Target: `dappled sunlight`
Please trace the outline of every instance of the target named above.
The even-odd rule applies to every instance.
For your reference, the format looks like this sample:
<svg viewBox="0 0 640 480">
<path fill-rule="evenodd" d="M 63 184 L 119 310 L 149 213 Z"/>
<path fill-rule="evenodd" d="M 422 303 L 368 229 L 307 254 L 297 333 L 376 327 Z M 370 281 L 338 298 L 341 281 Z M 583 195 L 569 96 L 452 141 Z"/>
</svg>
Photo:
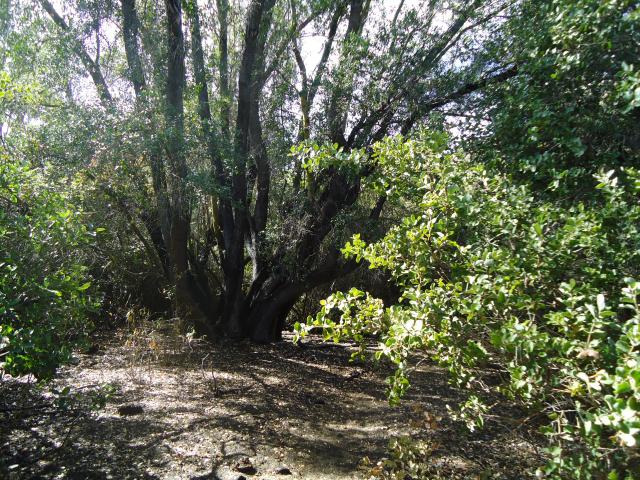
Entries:
<svg viewBox="0 0 640 480">
<path fill-rule="evenodd" d="M 464 432 L 449 425 L 430 431 L 415 421 L 417 410 L 426 409 L 442 413 L 446 410 L 442 400 L 459 398 L 446 383 L 446 377 L 434 366 L 423 367 L 406 403 L 399 407 L 391 407 L 383 394 L 385 379 L 392 367 L 348 362 L 353 348 L 347 345 L 323 345 L 314 337 L 301 348 L 288 341 L 266 346 L 227 342 L 216 344 L 179 345 L 172 336 L 156 336 L 153 350 L 144 342 L 137 342 L 138 347 L 123 347 L 123 338 L 116 339 L 96 355 L 79 355 L 79 364 L 63 369 L 55 385 L 76 388 L 88 385 L 111 385 L 116 388 L 103 410 L 56 410 L 57 415 L 44 417 L 33 411 L 13 412 L 3 422 L 3 434 L 19 441 L 20 449 L 12 442 L 1 447 L 14 478 L 44 474 L 87 475 L 89 470 L 97 478 L 205 478 L 223 477 L 232 472 L 235 464 L 246 457 L 262 477 L 285 467 L 297 478 L 331 479 L 366 478 L 366 470 L 359 468 L 362 458 L 383 458 L 389 440 L 397 436 L 438 437 L 455 451 L 455 442 L 469 442 Z M 516 435 L 508 441 L 502 433 L 495 436 L 497 445 L 507 441 L 528 442 Z M 491 447 L 485 441 L 477 453 L 479 460 Z M 3 385 L 3 399 L 14 386 L 9 382 Z M 471 461 L 463 470 L 474 471 L 479 465 Z M 25 400 L 26 392 L 14 397 L 17 404 Z"/>
</svg>

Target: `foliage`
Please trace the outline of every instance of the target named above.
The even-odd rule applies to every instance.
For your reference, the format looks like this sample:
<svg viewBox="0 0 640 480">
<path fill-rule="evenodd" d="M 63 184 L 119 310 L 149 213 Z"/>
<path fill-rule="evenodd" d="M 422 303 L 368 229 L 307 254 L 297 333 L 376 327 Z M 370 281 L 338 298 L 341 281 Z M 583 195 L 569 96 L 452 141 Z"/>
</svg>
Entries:
<svg viewBox="0 0 640 480">
<path fill-rule="evenodd" d="M 87 326 L 86 314 L 93 304 L 89 276 L 81 256 L 99 230 L 86 225 L 91 218 L 110 223 L 109 237 L 96 248 L 111 300 L 170 292 L 177 316 L 189 318 L 204 332 L 267 341 L 278 339 L 289 311 L 307 291 L 316 292 L 351 270 L 355 262 L 343 262 L 334 247 L 360 230 L 343 249 L 344 257 L 389 272 L 404 293 L 393 307 L 356 288 L 329 296 L 313 323 L 323 327 L 327 339 L 381 337 L 380 357 L 390 358 L 398 368 L 389 385 L 390 400 L 397 402 L 408 387 L 409 353 L 425 348 L 450 371 L 453 381 L 474 391 L 456 415 L 477 427 L 487 412 L 483 367 L 491 362 L 505 372 L 498 391 L 552 421 L 547 432 L 554 446 L 546 473 L 557 476 L 624 475 L 638 456 L 637 294 L 639 274 L 638 205 L 639 9 L 634 0 L 432 0 L 428 2 L 311 1 L 166 2 L 164 7 L 145 2 L 58 2 L 23 0 L 5 3 L 0 12 L 0 139 L 5 147 L 0 160 L 1 352 L 6 371 L 49 377 Z M 459 102 L 482 115 L 481 136 L 466 142 L 474 159 L 450 150 L 445 134 L 425 131 L 413 140 L 388 134 L 415 131 L 416 124 L 435 123 Z M 380 241 L 369 243 L 384 223 L 381 207 L 405 217 Z M 323 37 L 324 45 L 313 66 L 309 61 L 308 37 Z M 84 196 L 78 201 L 70 193 L 78 180 Z"/>
<path fill-rule="evenodd" d="M 487 95 L 479 107 L 482 116 L 490 119 L 484 144 L 474 146 L 483 157 L 498 164 L 500 168 L 536 184 L 537 188 L 554 190 L 559 197 L 582 194 L 580 187 L 601 165 L 618 166 L 638 162 L 640 141 L 637 131 L 638 113 L 638 56 L 637 45 L 640 40 L 640 10 L 635 0 L 547 0 L 542 2 L 521 2 L 518 13 L 507 22 L 503 31 L 508 41 L 502 38 L 495 42 L 495 51 L 489 46 L 490 55 L 501 55 L 511 59 L 518 67 L 519 75 L 507 83 L 497 86 L 495 93 Z"/>
<path fill-rule="evenodd" d="M 407 478 L 428 478 L 434 480 L 438 480 L 445 477 L 441 476 L 437 467 L 424 463 L 424 458 L 432 454 L 434 447 L 430 442 L 424 441 L 420 441 L 416 442 L 409 437 L 400 437 L 391 441 L 389 447 L 390 457 L 377 462 L 375 465 L 371 465 L 371 460 L 366 456 L 360 466 L 376 478 L 384 480 L 404 480 Z"/>
<path fill-rule="evenodd" d="M 369 267 L 387 269 L 404 291 L 398 304 L 385 308 L 382 302 L 356 289 L 327 298 L 315 319 L 297 327 L 299 334 L 320 325 L 329 339 L 353 338 L 363 346 L 366 335 L 380 336 L 380 348 L 376 356 L 390 359 L 398 366 L 389 388 L 390 401 L 398 401 L 408 386 L 409 353 L 419 349 L 427 351 L 450 372 L 453 381 L 480 394 L 493 388 L 534 412 L 548 415 L 552 458 L 544 472 L 553 476 L 589 478 L 602 472 L 618 479 L 630 475 L 631 462 L 638 461 L 640 381 L 640 314 L 637 305 L 640 283 L 631 279 L 638 278 L 640 262 L 640 207 L 637 202 L 640 175 L 630 168 L 599 172 L 593 196 L 600 200 L 590 205 L 579 201 L 569 207 L 536 199 L 528 187 L 516 184 L 509 176 L 492 172 L 462 154 L 435 153 L 420 156 L 423 172 L 417 182 L 414 211 L 380 241 L 369 245 L 356 236 L 342 249 L 345 257 L 368 261 Z M 425 151 L 423 139 L 406 140 L 403 147 L 385 152 L 401 166 L 415 152 Z M 460 414 L 472 424 L 481 423 L 487 407 L 473 394 Z M 481 373 L 486 364 L 500 365 L 509 379 L 495 388 L 484 384 Z"/>
<path fill-rule="evenodd" d="M 0 322 L 2 370 L 12 375 L 33 374 L 42 380 L 51 377 L 60 363 L 69 358 L 71 346 L 80 340 L 90 326 L 86 315 L 96 305 L 90 294 L 91 282 L 85 266 L 80 263 L 79 253 L 91 244 L 99 229 L 92 229 L 84 224 L 83 213 L 70 200 L 69 196 L 55 191 L 43 173 L 3 154 L 0 158 L 0 273 Z"/>
<path fill-rule="evenodd" d="M 367 157 L 364 151 L 356 149 L 347 152 L 337 144 L 321 145 L 309 142 L 305 142 L 291 147 L 291 155 L 299 160 L 302 166 L 310 175 L 319 173 L 323 170 L 331 168 L 343 171 L 346 175 L 357 176 L 365 164 Z"/>
</svg>

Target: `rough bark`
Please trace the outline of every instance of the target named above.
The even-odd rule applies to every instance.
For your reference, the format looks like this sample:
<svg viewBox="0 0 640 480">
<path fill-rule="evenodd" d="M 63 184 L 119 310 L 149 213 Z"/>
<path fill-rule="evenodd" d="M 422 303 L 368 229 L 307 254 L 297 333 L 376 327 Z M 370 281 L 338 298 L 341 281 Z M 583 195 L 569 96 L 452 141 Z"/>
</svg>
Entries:
<svg viewBox="0 0 640 480">
<path fill-rule="evenodd" d="M 221 100 L 220 112 L 221 122 L 221 130 L 224 138 L 228 140 L 231 118 L 231 95 L 229 85 L 229 61 L 228 38 L 228 22 L 229 4 L 228 0 L 216 0 L 219 29 L 218 55 L 219 59 L 219 84 Z"/>
<path fill-rule="evenodd" d="M 256 111 L 253 103 L 258 101 L 260 79 L 257 74 L 256 64 L 261 62 L 258 57 L 260 53 L 261 29 L 263 25 L 263 16 L 268 15 L 274 4 L 274 0 L 253 0 L 249 6 L 245 28 L 243 53 L 238 78 L 238 93 L 235 138 L 234 144 L 235 148 L 233 170 L 231 174 L 231 186 L 233 206 L 233 228 L 229 235 L 225 230 L 225 253 L 223 261 L 223 268 L 225 280 L 225 307 L 222 321 L 225 331 L 230 335 L 236 337 L 246 336 L 248 327 L 245 315 L 246 308 L 243 287 L 245 256 L 245 243 L 249 221 L 247 177 L 247 167 L 251 146 L 251 133 L 250 129 L 252 113 Z M 263 42 L 266 35 L 262 35 Z"/>
<path fill-rule="evenodd" d="M 198 92 L 198 114 L 201 122 L 203 135 L 211 165 L 211 175 L 213 182 L 219 186 L 224 185 L 226 179 L 219 150 L 211 112 L 209 94 L 201 32 L 199 8 L 196 0 L 186 2 L 191 28 L 191 48 L 194 79 Z M 222 235 L 222 231 L 225 225 L 231 226 L 230 209 L 230 204 L 227 198 L 219 198 L 212 193 L 212 211 L 213 223 L 212 227 L 219 247 L 224 250 L 224 239 Z"/>
<path fill-rule="evenodd" d="M 184 112 L 183 95 L 185 80 L 184 40 L 182 28 L 182 12 L 180 0 L 165 0 L 167 35 L 167 69 L 165 118 L 167 127 L 166 140 L 166 150 L 170 175 L 167 180 L 170 208 L 169 256 L 171 260 L 171 275 L 175 288 L 176 313 L 184 318 L 191 319 L 202 325 L 207 324 L 205 312 L 190 270 L 188 244 L 190 236 L 190 226 L 191 218 L 189 201 L 187 197 L 186 178 L 188 173 L 184 149 Z"/>
<path fill-rule="evenodd" d="M 311 81 L 308 78 L 304 60 L 296 42 L 293 43 L 294 58 L 295 58 L 301 77 L 302 86 L 299 92 L 301 114 L 299 131 L 298 136 L 298 142 L 307 141 L 311 135 L 311 113 L 316 95 L 322 81 L 332 49 L 339 24 L 345 10 L 343 4 L 338 4 L 335 9 L 330 22 L 326 40 L 323 49 L 321 57 Z M 294 167 L 295 172 L 294 174 L 293 187 L 295 192 L 300 191 L 300 187 L 302 176 L 302 166 L 298 160 Z"/>
<path fill-rule="evenodd" d="M 135 5 L 135 0 L 121 0 L 121 8 L 123 20 L 123 32 L 125 52 L 129 69 L 129 77 L 133 85 L 136 96 L 139 98 L 146 87 L 146 83 L 140 54 L 138 38 L 139 34 L 139 23 Z"/>
<path fill-rule="evenodd" d="M 344 136 L 346 127 L 348 110 L 353 92 L 353 83 L 352 73 L 348 73 L 343 79 L 339 79 L 339 84 L 334 88 L 327 113 L 328 135 L 331 142 L 336 143 L 341 146 L 346 145 L 346 141 Z M 365 21 L 364 0 L 351 0 L 350 4 L 348 24 L 345 36 L 345 43 L 353 41 L 361 32 Z M 343 49 L 342 58 L 343 61 L 354 61 L 349 56 L 348 49 Z"/>
</svg>

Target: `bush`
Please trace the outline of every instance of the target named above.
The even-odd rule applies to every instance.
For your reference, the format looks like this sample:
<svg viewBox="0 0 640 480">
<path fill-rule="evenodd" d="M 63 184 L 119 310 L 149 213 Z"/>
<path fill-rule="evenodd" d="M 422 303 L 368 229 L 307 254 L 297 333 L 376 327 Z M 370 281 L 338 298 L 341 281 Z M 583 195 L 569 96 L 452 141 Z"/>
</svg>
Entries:
<svg viewBox="0 0 640 480">
<path fill-rule="evenodd" d="M 640 239 L 639 172 L 629 168 L 599 172 L 591 186 L 590 201 L 561 203 L 537 198 L 527 186 L 516 184 L 509 176 L 492 172 L 462 154 L 447 154 L 433 147 L 432 139 L 424 136 L 417 140 L 389 139 L 374 149 L 379 165 L 421 165 L 411 190 L 402 174 L 387 178 L 388 183 L 400 178 L 402 192 L 414 191 L 414 211 L 380 241 L 368 245 L 356 235 L 343 249 L 344 256 L 367 261 L 370 267 L 387 269 L 404 291 L 398 304 L 385 309 L 381 301 L 357 289 L 336 293 L 324 301 L 319 315 L 296 328 L 301 335 L 314 326 L 323 327 L 327 339 L 349 337 L 361 342 L 367 334 L 380 335 L 380 350 L 376 356 L 390 358 L 398 368 L 390 381 L 390 401 L 398 401 L 409 384 L 406 374 L 409 354 L 418 349 L 427 351 L 449 371 L 455 384 L 471 389 L 469 400 L 458 413 L 473 427 L 481 424 L 486 408 L 481 401 L 482 393 L 494 388 L 533 412 L 547 415 L 550 462 L 539 474 L 565 478 L 632 478 L 639 462 L 640 422 L 640 324 L 639 295 Z M 497 386 L 484 385 L 480 372 L 486 364 L 498 365 L 505 371 L 505 381 Z"/>
<path fill-rule="evenodd" d="M 82 250 L 90 246 L 99 229 L 92 229 L 83 223 L 83 212 L 72 203 L 68 195 L 54 191 L 55 186 L 45 180 L 43 173 L 5 155 L 0 154 L 0 339 L 1 370 L 13 375 L 33 374 L 40 379 L 50 378 L 59 364 L 69 357 L 71 347 L 81 340 L 91 326 L 87 314 L 97 305 L 89 293 L 91 284 L 86 268 L 81 262 Z"/>
</svg>

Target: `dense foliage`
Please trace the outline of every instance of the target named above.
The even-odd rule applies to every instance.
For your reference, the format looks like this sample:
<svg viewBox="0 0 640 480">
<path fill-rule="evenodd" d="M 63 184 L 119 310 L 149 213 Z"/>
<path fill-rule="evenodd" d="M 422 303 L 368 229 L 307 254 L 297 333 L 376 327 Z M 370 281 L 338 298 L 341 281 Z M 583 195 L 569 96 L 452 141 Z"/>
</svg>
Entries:
<svg viewBox="0 0 640 480">
<path fill-rule="evenodd" d="M 357 289 L 335 294 L 324 301 L 322 309 L 308 328 L 323 326 L 327 338 L 351 337 L 365 342 L 367 334 L 381 335 L 380 355 L 392 359 L 399 367 L 390 384 L 390 398 L 397 401 L 407 386 L 408 354 L 423 348 L 449 370 L 456 384 L 481 391 L 489 388 L 479 375 L 487 364 L 498 365 L 508 374 L 497 390 L 552 419 L 548 432 L 558 447 L 556 461 L 546 472 L 570 472 L 580 464 L 583 477 L 595 471 L 614 471 L 635 455 L 640 433 L 638 413 L 640 325 L 637 307 L 638 283 L 640 210 L 637 201 L 640 179 L 636 170 L 600 173 L 597 187 L 603 203 L 594 208 L 578 202 L 570 209 L 535 200 L 528 188 L 514 184 L 508 176 L 488 172 L 485 167 L 460 154 L 447 154 L 431 150 L 432 142 L 395 140 L 396 150 L 389 149 L 390 140 L 380 147 L 387 163 L 406 164 L 416 158 L 424 171 L 416 182 L 415 212 L 378 242 L 367 244 L 357 236 L 342 249 L 346 256 L 366 260 L 371 268 L 387 268 L 404 291 L 398 304 L 385 309 L 382 302 Z M 475 394 L 461 410 L 470 421 L 481 423 L 486 408 Z M 587 448 L 590 456 L 580 455 Z"/>
<path fill-rule="evenodd" d="M 409 354 L 419 349 L 427 351 L 449 370 L 453 382 L 470 390 L 469 400 L 452 413 L 475 429 L 491 410 L 484 400 L 492 391 L 508 397 L 530 412 L 529 418 L 546 418 L 550 461 L 538 474 L 564 478 L 635 478 L 640 465 L 638 446 L 640 439 L 640 313 L 638 309 L 640 253 L 639 163 L 637 81 L 638 8 L 636 2 L 573 0 L 519 4 L 519 14 L 507 20 L 499 38 L 486 43 L 516 63 L 519 74 L 467 105 L 481 114 L 484 122 L 474 124 L 478 135 L 461 139 L 471 155 L 446 149 L 428 134 L 408 140 L 390 139 L 374 148 L 380 165 L 399 165 L 381 184 L 390 193 L 401 190 L 408 215 L 379 242 L 367 243 L 357 235 L 343 248 L 343 255 L 389 271 L 404 291 L 397 304 L 390 307 L 357 288 L 328 297 L 314 320 L 298 327 L 300 334 L 315 326 L 323 327 L 327 338 L 351 337 L 362 342 L 369 333 L 381 337 L 379 357 L 390 358 L 398 367 L 389 387 L 390 400 L 397 402 L 408 386 Z M 488 367 L 499 370 L 496 378 L 484 378 Z"/>
<path fill-rule="evenodd" d="M 112 246 L 101 250 L 101 262 L 115 267 L 108 273 L 119 292 L 142 293 L 141 278 L 154 280 L 144 305 L 176 315 L 208 336 L 248 337 L 265 343 L 279 338 L 290 311 L 310 293 L 325 287 L 354 269 L 339 256 L 339 246 L 369 218 L 375 224 L 385 200 L 359 195 L 372 167 L 365 158 L 347 170 L 329 162 L 306 171 L 297 156 L 288 155 L 291 147 L 303 141 L 333 145 L 348 157 L 398 129 L 408 132 L 427 119 L 431 111 L 515 74 L 508 63 L 487 61 L 479 40 L 500 28 L 499 14 L 512 10 L 508 0 L 436 0 L 424 3 L 341 0 L 164 1 L 106 0 L 55 2 L 47 0 L 21 0 L 0 3 L 0 66 L 21 82 L 37 81 L 48 92 L 28 120 L 15 108 L 8 117 L 12 129 L 6 140 L 24 152 L 37 138 L 39 159 L 63 175 L 83 174 L 89 210 L 109 219 Z M 451 59 L 464 58 L 464 69 Z"/>
<path fill-rule="evenodd" d="M 450 412 L 476 429 L 491 413 L 488 397 L 516 403 L 549 435 L 548 464 L 537 473 L 554 478 L 632 478 L 640 468 L 640 203 L 640 61 L 640 9 L 634 0 L 434 0 L 427 2 L 339 0 L 94 1 L 0 0 L 0 370 L 49 378 L 91 326 L 89 316 L 98 294 L 113 311 L 130 302 L 176 318 L 208 337 L 225 336 L 267 342 L 279 339 L 296 306 L 332 292 L 316 316 L 297 328 L 300 335 L 321 326 L 327 339 L 353 338 L 363 346 L 371 334 L 380 340 L 379 358 L 391 359 L 398 369 L 389 382 L 390 400 L 397 403 L 409 386 L 411 353 L 423 350 L 448 369 L 453 383 L 469 390 L 468 401 Z M 382 300 L 360 289 L 331 290 L 364 263 L 393 279 Z M 362 284 L 372 284 L 373 275 L 361 269 Z M 411 447 L 412 462 L 427 451 Z M 453 125 L 455 140 L 444 131 Z"/>
<path fill-rule="evenodd" d="M 98 228 L 90 228 L 76 198 L 71 194 L 77 190 L 72 182 L 50 175 L 46 168 L 37 165 L 33 148 L 16 152 L 3 140 L 0 146 L 0 370 L 15 376 L 31 373 L 41 379 L 51 378 L 60 363 L 69 358 L 73 346 L 78 344 L 90 328 L 87 315 L 95 306 L 95 300 L 88 294 L 91 284 L 83 254 L 94 241 Z M 17 83 L 5 72 L 0 77 L 0 107 L 3 114 L 1 127 L 7 129 L 9 118 L 17 112 L 31 112 L 36 104 L 41 101 L 41 89 L 34 85 Z"/>
<path fill-rule="evenodd" d="M 637 162 L 640 138 L 637 132 L 639 87 L 637 70 L 638 58 L 637 45 L 640 40 L 640 11 L 635 0 L 556 0 L 541 2 L 523 2 L 519 15 L 509 18 L 503 34 L 510 40 L 497 42 L 498 55 L 510 55 L 521 73 L 509 82 L 496 86 L 496 91 L 479 104 L 483 115 L 490 120 L 486 142 L 469 146 L 481 156 L 533 184 L 538 189 L 551 188 L 559 197 L 581 195 L 581 184 L 590 182 L 593 172 L 603 165 L 611 168 Z"/>
<path fill-rule="evenodd" d="M 86 267 L 81 263 L 81 251 L 91 244 L 98 229 L 90 229 L 84 222 L 83 214 L 67 195 L 56 191 L 40 170 L 10 159 L 9 155 L 1 154 L 0 159 L 0 290 L 0 352 L 2 356 L 1 369 L 12 375 L 33 374 L 42 379 L 51 377 L 59 363 L 69 358 L 72 346 L 79 342 L 91 327 L 86 315 L 96 306 L 88 292 L 91 285 Z"/>
</svg>

